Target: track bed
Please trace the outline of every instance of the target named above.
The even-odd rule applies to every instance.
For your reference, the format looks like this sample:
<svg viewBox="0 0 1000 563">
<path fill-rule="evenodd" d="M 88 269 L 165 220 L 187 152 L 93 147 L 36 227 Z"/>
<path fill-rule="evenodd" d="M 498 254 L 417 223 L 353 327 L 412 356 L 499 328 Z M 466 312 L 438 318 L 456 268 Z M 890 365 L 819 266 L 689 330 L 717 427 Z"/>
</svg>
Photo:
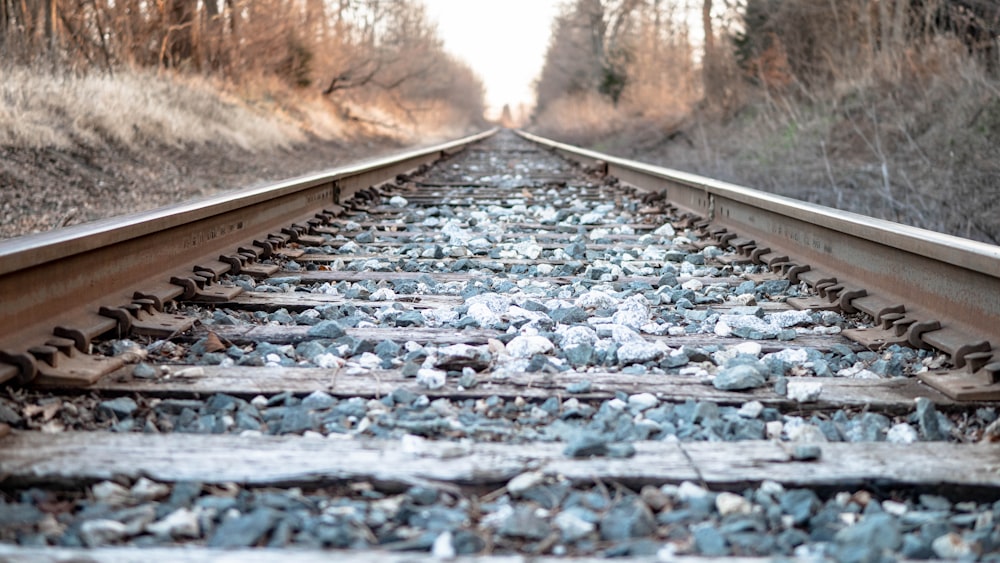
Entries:
<svg viewBox="0 0 1000 563">
<path fill-rule="evenodd" d="M 471 555 L 501 560 L 540 556 L 668 558 L 797 556 L 841 559 L 993 557 L 1000 548 L 1000 426 L 992 404 L 955 401 L 915 377 L 950 365 L 946 353 L 897 345 L 866 347 L 844 334 L 876 325 L 868 314 L 815 305 L 816 290 L 751 259 L 659 194 L 640 193 L 595 168 L 585 169 L 505 131 L 435 163 L 359 196 L 240 271 L 219 274 L 213 298 L 168 303 L 169 315 L 195 321 L 190 330 L 94 340 L 99 355 L 120 358 L 122 366 L 84 388 L 47 377 L 0 395 L 0 558 L 15 560 L 93 560 L 317 559 L 333 548 L 356 560 L 408 560 Z"/>
</svg>

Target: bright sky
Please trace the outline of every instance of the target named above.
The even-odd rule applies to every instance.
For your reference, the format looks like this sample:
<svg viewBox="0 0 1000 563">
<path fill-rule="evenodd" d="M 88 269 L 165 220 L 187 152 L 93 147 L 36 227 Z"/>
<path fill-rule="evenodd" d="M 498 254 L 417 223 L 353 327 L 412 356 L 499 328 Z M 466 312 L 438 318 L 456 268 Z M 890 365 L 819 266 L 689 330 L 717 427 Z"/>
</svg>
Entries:
<svg viewBox="0 0 1000 563">
<path fill-rule="evenodd" d="M 561 0 L 423 0 L 431 20 L 436 22 L 446 50 L 468 63 L 484 82 L 489 117 L 497 118 L 504 104 L 509 104 L 515 113 L 520 104 L 534 105 L 533 81 L 538 77 L 548 43 L 552 22 Z"/>
</svg>

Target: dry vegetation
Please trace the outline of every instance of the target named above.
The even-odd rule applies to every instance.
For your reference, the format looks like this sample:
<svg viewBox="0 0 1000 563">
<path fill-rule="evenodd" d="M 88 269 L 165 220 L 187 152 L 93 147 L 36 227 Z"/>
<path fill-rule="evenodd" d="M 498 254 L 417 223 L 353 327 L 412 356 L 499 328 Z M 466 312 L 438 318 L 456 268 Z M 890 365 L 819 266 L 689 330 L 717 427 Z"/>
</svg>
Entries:
<svg viewBox="0 0 1000 563">
<path fill-rule="evenodd" d="M 827 205 L 975 239 L 1000 244 L 1000 161 L 995 157 L 1000 136 L 1000 80 L 997 36 L 1000 31 L 1000 5 L 986 0 L 841 0 L 835 3 L 800 0 L 702 1 L 699 11 L 678 17 L 656 1 L 578 0 L 569 4 L 555 28 L 545 72 L 540 81 L 536 127 L 540 132 L 625 156 L 640 158 Z M 598 55 L 570 60 L 561 55 L 560 26 L 569 26 L 578 45 Z M 660 18 L 658 44 L 642 43 L 635 31 Z M 559 76 L 587 77 L 577 89 L 546 89 Z M 627 23 L 606 25 L 599 43 L 580 21 L 623 21 Z M 711 40 L 696 48 L 689 45 L 701 29 L 689 29 L 692 19 L 708 29 Z M 650 57 L 649 49 L 666 47 L 670 57 Z M 619 94 L 605 86 L 618 71 Z"/>
<path fill-rule="evenodd" d="M 446 53 L 421 4 L 414 0 L 166 0 L 158 2 L 115 2 L 108 0 L 0 0 L 0 239 L 125 212 L 141 210 L 265 179 L 285 177 L 384 152 L 392 147 L 454 136 L 483 126 L 483 88 L 473 71 Z"/>
</svg>

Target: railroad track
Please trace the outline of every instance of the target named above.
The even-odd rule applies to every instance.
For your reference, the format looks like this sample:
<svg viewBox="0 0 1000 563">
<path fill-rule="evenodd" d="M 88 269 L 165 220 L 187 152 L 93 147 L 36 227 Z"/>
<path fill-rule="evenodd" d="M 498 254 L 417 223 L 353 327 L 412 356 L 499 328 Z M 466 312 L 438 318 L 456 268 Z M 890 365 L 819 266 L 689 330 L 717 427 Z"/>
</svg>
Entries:
<svg viewBox="0 0 1000 563">
<path fill-rule="evenodd" d="M 1000 460 L 995 347 L 1000 341 L 1000 258 L 992 247 L 834 211 L 504 131 L 381 161 L 138 216 L 0 243 L 0 378 L 8 383 L 0 398 L 0 560 L 145 560 L 272 559 L 277 556 L 310 561 L 342 549 L 358 560 L 403 560 L 460 555 L 541 557 L 812 556 L 846 560 L 985 556 L 1000 549 Z"/>
</svg>

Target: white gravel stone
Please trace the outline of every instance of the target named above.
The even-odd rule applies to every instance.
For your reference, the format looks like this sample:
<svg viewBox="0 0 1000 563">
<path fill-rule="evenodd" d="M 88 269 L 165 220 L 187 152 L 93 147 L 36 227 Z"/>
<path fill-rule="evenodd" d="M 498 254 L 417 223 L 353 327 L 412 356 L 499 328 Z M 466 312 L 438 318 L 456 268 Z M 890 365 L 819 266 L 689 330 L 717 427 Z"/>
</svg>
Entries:
<svg viewBox="0 0 1000 563">
<path fill-rule="evenodd" d="M 454 219 L 450 219 L 441 229 L 441 233 L 449 237 L 449 245 L 465 245 L 472 237 L 472 232 L 462 228 L 461 223 Z"/>
<path fill-rule="evenodd" d="M 496 324 L 500 322 L 500 316 L 493 311 L 492 311 L 488 305 L 480 302 L 471 304 L 468 308 L 467 315 L 475 320 L 480 327 L 488 327 Z"/>
<path fill-rule="evenodd" d="M 507 316 L 512 320 L 526 319 L 530 321 L 535 321 L 544 319 L 548 319 L 548 316 L 541 312 L 529 311 L 518 306 L 512 305 L 506 312 Z"/>
<path fill-rule="evenodd" d="M 666 249 L 661 247 L 651 246 L 647 246 L 643 251 L 640 257 L 640 259 L 657 262 L 663 262 L 666 256 Z"/>
<path fill-rule="evenodd" d="M 396 296 L 395 292 L 389 288 L 380 288 L 370 295 L 369 298 L 370 301 L 388 301 L 395 300 Z"/>
<path fill-rule="evenodd" d="M 625 300 L 619 305 L 617 310 L 612 316 L 612 322 L 627 326 L 634 330 L 638 330 L 649 320 L 649 304 L 645 297 L 641 295 L 633 295 Z"/>
<path fill-rule="evenodd" d="M 712 354 L 713 359 L 717 365 L 723 365 L 739 355 L 748 355 L 758 357 L 762 350 L 762 346 L 756 342 L 741 342 L 740 344 L 734 345 L 718 351 Z"/>
<path fill-rule="evenodd" d="M 972 544 L 963 539 L 961 535 L 953 532 L 950 532 L 935 539 L 932 543 L 932 549 L 939 558 L 950 560 L 956 560 L 964 557 L 968 557 L 975 554 Z"/>
<path fill-rule="evenodd" d="M 812 324 L 813 320 L 811 314 L 808 310 L 790 310 L 772 313 L 766 316 L 766 320 L 770 321 L 770 324 L 776 325 L 782 328 L 786 328 L 799 325 Z"/>
<path fill-rule="evenodd" d="M 679 375 L 685 376 L 689 376 L 699 378 L 706 378 L 709 376 L 709 372 L 703 367 L 696 365 L 683 367 L 679 371 Z"/>
<path fill-rule="evenodd" d="M 778 497 L 776 496 L 784 493 L 785 489 L 783 485 L 775 481 L 770 480 L 766 480 L 761 483 L 759 489 L 761 493 L 767 494 L 773 497 Z"/>
<path fill-rule="evenodd" d="M 610 336 L 615 343 L 622 344 L 633 342 L 638 342 L 645 343 L 645 340 L 641 335 L 630 328 L 622 325 L 613 324 L 611 325 L 605 325 L 608 329 L 606 336 Z M 602 327 L 598 327 L 597 332 L 599 336 L 602 336 Z"/>
<path fill-rule="evenodd" d="M 716 335 L 724 338 L 732 336 L 732 327 L 724 320 L 719 320 L 715 325 L 713 331 Z"/>
<path fill-rule="evenodd" d="M 776 440 L 780 439 L 783 432 L 783 427 L 784 425 L 782 421 L 770 421 L 765 424 L 765 432 L 768 439 Z"/>
<path fill-rule="evenodd" d="M 658 235 L 656 236 L 673 237 L 676 235 L 676 231 L 670 223 L 666 223 L 653 231 L 653 234 Z"/>
<path fill-rule="evenodd" d="M 680 285 L 684 289 L 694 291 L 696 292 L 701 290 L 705 285 L 699 280 L 695 279 L 691 279 Z"/>
<path fill-rule="evenodd" d="M 518 358 L 529 358 L 537 354 L 544 354 L 552 350 L 554 347 L 551 341 L 542 336 L 534 335 L 523 335 L 515 337 L 506 346 L 507 353 L 512 356 Z"/>
<path fill-rule="evenodd" d="M 812 424 L 803 422 L 801 418 L 797 417 L 787 417 L 793 420 L 786 420 L 784 427 L 784 432 L 787 436 L 789 441 L 805 443 L 824 443 L 829 441 L 817 426 Z"/>
<path fill-rule="evenodd" d="M 887 442 L 899 444 L 908 444 L 913 443 L 919 440 L 918 432 L 909 423 L 900 423 L 891 427 L 888 432 L 886 438 Z"/>
<path fill-rule="evenodd" d="M 575 306 L 587 309 L 592 308 L 597 309 L 614 307 L 619 303 L 618 299 L 602 291 L 591 290 L 581 294 L 574 302 Z"/>
<path fill-rule="evenodd" d="M 554 517 L 553 522 L 555 526 L 559 529 L 563 536 L 568 541 L 574 541 L 583 538 L 595 530 L 595 524 L 584 519 L 571 511 L 562 511 Z"/>
<path fill-rule="evenodd" d="M 808 359 L 808 354 L 807 350 L 800 348 L 787 348 L 777 352 L 771 353 L 764 356 L 763 359 L 777 359 L 792 364 L 800 364 L 805 363 Z"/>
<path fill-rule="evenodd" d="M 466 305 L 480 304 L 484 304 L 493 312 L 498 315 L 505 313 L 511 304 L 511 299 L 507 296 L 496 293 L 484 293 L 466 298 Z"/>
<path fill-rule="evenodd" d="M 660 336 L 668 333 L 673 326 L 666 324 L 647 323 L 639 327 L 643 334 L 653 334 Z"/>
<path fill-rule="evenodd" d="M 445 371 L 428 368 L 422 368 L 418 370 L 416 378 L 418 383 L 431 390 L 440 388 L 445 385 L 447 373 Z"/>
<path fill-rule="evenodd" d="M 823 391 L 823 386 L 821 382 L 795 379 L 789 379 L 787 383 L 787 397 L 800 403 L 807 403 L 817 401 Z"/>
<path fill-rule="evenodd" d="M 883 510 L 891 515 L 899 517 L 907 513 L 908 509 L 906 503 L 889 500 L 884 500 L 881 505 Z"/>
<path fill-rule="evenodd" d="M 683 481 L 677 489 L 677 495 L 680 500 L 687 501 L 694 499 L 705 497 L 708 493 L 706 489 L 690 481 Z"/>
<path fill-rule="evenodd" d="M 565 350 L 573 348 L 580 345 L 593 345 L 598 339 L 597 332 L 590 327 L 578 325 L 573 325 L 558 331 L 562 338 L 560 342 L 561 348 Z"/>
<path fill-rule="evenodd" d="M 763 410 L 763 404 L 759 401 L 750 401 L 742 404 L 740 408 L 737 412 L 738 415 L 744 418 L 753 419 L 759 417 Z"/>
<path fill-rule="evenodd" d="M 607 405 L 610 409 L 618 411 L 623 411 L 627 407 L 627 403 L 618 398 L 614 398 L 607 401 Z"/>
<path fill-rule="evenodd" d="M 365 352 L 352 362 L 355 363 L 361 367 L 367 369 L 375 369 L 380 367 L 382 362 L 381 358 L 375 354 L 370 352 Z"/>
<path fill-rule="evenodd" d="M 426 309 L 421 311 L 422 316 L 423 316 L 428 327 L 439 327 L 445 324 L 458 320 L 459 314 L 453 310 L 449 309 Z"/>
<path fill-rule="evenodd" d="M 118 521 L 106 519 L 96 519 L 84 522 L 80 528 L 80 536 L 84 543 L 89 547 L 94 547 L 108 544 L 126 538 L 128 530 L 126 525 Z"/>
<path fill-rule="evenodd" d="M 721 314 L 718 323 L 723 323 L 730 328 L 730 335 L 732 330 L 738 328 L 756 330 L 763 332 L 777 332 L 781 327 L 753 315 L 743 315 Z M 718 325 L 715 332 L 718 334 Z"/>
<path fill-rule="evenodd" d="M 741 496 L 730 492 L 721 492 L 716 496 L 715 503 L 717 509 L 722 517 L 734 514 L 742 514 L 740 515 L 750 514 L 752 510 L 752 504 L 748 500 Z"/>
<path fill-rule="evenodd" d="M 408 200 L 398 195 L 394 195 L 389 200 L 389 205 L 393 207 L 402 208 L 406 207 L 408 204 Z"/>
<path fill-rule="evenodd" d="M 456 556 L 456 551 L 453 545 L 453 537 L 451 531 L 447 530 L 437 536 L 432 545 L 431 553 L 433 557 L 446 560 L 454 559 Z"/>
<path fill-rule="evenodd" d="M 166 496 L 170 493 L 170 487 L 165 484 L 155 482 L 142 476 L 132 487 L 130 490 L 132 496 L 139 501 L 148 501 L 157 500 Z"/>
<path fill-rule="evenodd" d="M 200 536 L 200 531 L 198 515 L 197 513 L 187 508 L 179 508 L 158 521 L 147 525 L 145 530 L 161 538 L 196 538 Z"/>
<path fill-rule="evenodd" d="M 588 236 L 589 240 L 597 240 L 605 237 L 609 235 L 610 231 L 604 228 L 597 228 L 591 230 Z"/>
<path fill-rule="evenodd" d="M 542 247 L 533 241 L 524 241 L 514 245 L 513 248 L 517 253 L 525 258 L 533 260 L 537 259 L 542 253 Z"/>
<path fill-rule="evenodd" d="M 628 396 L 628 404 L 631 408 L 642 411 L 655 407 L 659 404 L 659 400 L 651 393 L 639 393 Z"/>
<path fill-rule="evenodd" d="M 735 296 L 731 296 L 726 299 L 727 302 L 737 305 L 743 306 L 747 306 L 756 305 L 756 300 L 755 295 L 751 293 L 748 293 Z"/>
<path fill-rule="evenodd" d="M 129 503 L 132 499 L 132 494 L 128 489 L 116 483 L 109 481 L 103 481 L 92 486 L 92 493 L 96 501 L 112 506 L 120 506 Z"/>
<path fill-rule="evenodd" d="M 657 346 L 660 342 L 654 343 L 647 342 L 643 340 L 624 342 L 617 350 L 617 357 L 620 362 L 625 364 L 634 363 L 643 363 L 649 361 L 655 360 L 662 356 L 664 351 L 661 347 Z"/>
<path fill-rule="evenodd" d="M 510 480 L 507 484 L 507 490 L 510 495 L 515 498 L 519 498 L 523 493 L 530 489 L 543 483 L 545 479 L 545 474 L 539 471 L 532 471 L 519 474 Z"/>
<path fill-rule="evenodd" d="M 346 362 L 344 359 L 330 353 L 323 353 L 325 354 L 320 354 L 314 357 L 311 361 L 317 366 L 324 369 L 338 369 L 344 366 Z"/>
</svg>

